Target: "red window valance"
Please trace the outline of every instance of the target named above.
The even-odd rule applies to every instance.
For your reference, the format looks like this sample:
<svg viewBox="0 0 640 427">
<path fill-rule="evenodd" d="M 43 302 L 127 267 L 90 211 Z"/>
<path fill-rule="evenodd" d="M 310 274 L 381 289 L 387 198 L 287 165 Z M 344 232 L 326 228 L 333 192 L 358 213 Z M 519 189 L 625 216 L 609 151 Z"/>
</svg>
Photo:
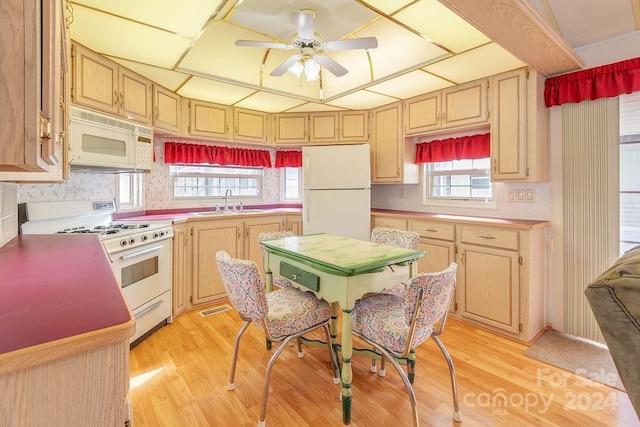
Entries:
<svg viewBox="0 0 640 427">
<path fill-rule="evenodd" d="M 490 157 L 490 133 L 438 140 L 417 144 L 416 157 L 416 164 L 434 162 L 468 159 L 476 159 Z"/>
<path fill-rule="evenodd" d="M 276 156 L 275 168 L 292 167 L 302 167 L 302 151 L 277 151 Z"/>
<path fill-rule="evenodd" d="M 549 78 L 545 81 L 545 102 L 547 107 L 569 103 L 578 103 L 584 100 L 593 100 L 625 94 L 640 90 L 640 57 L 628 60 Z"/>
<path fill-rule="evenodd" d="M 165 145 L 165 162 L 168 164 L 207 164 L 225 166 L 269 167 L 272 167 L 270 153 L 266 150 L 245 149 L 234 147 L 224 147 L 209 145 L 172 142 L 167 142 Z"/>
</svg>

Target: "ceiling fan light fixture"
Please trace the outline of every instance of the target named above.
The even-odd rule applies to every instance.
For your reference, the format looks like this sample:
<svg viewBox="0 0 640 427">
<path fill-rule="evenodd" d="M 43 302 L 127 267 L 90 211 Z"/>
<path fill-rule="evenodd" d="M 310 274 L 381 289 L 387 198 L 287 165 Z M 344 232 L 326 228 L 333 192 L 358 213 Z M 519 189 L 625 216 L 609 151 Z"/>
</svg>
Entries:
<svg viewBox="0 0 640 427">
<path fill-rule="evenodd" d="M 304 68 L 307 81 L 314 81 L 319 79 L 320 73 L 320 66 L 317 62 L 312 59 L 307 59 L 304 64 Z"/>
<path fill-rule="evenodd" d="M 292 65 L 288 69 L 288 71 L 295 75 L 298 79 L 300 78 L 301 74 L 305 67 L 304 66 L 302 61 L 298 60 Z"/>
</svg>

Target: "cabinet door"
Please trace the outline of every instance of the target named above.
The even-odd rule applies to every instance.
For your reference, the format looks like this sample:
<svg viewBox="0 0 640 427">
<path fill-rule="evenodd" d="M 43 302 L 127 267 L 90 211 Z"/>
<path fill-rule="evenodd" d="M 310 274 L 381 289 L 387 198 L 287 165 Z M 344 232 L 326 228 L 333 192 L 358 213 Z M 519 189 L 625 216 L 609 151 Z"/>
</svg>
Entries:
<svg viewBox="0 0 640 427">
<path fill-rule="evenodd" d="M 309 117 L 307 113 L 303 113 L 299 114 L 275 114 L 275 145 L 299 144 L 308 142 L 308 123 Z"/>
<path fill-rule="evenodd" d="M 244 243 L 245 253 L 244 258 L 254 261 L 258 266 L 262 273 L 264 269 L 263 266 L 262 251 L 261 251 L 258 237 L 261 232 L 277 232 L 282 230 L 284 226 L 284 220 L 280 217 L 272 218 L 257 220 L 246 221 L 245 224 L 245 245 Z"/>
<path fill-rule="evenodd" d="M 150 124 L 152 120 L 152 82 L 135 73 L 124 68 L 119 68 L 119 99 L 118 112 L 121 116 L 144 123 Z"/>
<path fill-rule="evenodd" d="M 234 140 L 239 141 L 248 141 L 266 143 L 268 142 L 268 113 L 258 111 L 234 108 Z"/>
<path fill-rule="evenodd" d="M 442 127 L 455 127 L 481 123 L 486 123 L 488 119 L 487 99 L 488 89 L 488 80 L 484 79 L 442 90 Z"/>
<path fill-rule="evenodd" d="M 118 68 L 117 64 L 90 50 L 80 45 L 74 44 L 72 48 L 73 79 L 72 86 L 72 101 L 77 104 L 114 114 L 118 114 L 118 102 L 120 98 L 118 87 Z"/>
<path fill-rule="evenodd" d="M 368 111 L 346 111 L 339 113 L 339 133 L 338 140 L 341 142 L 351 142 L 355 141 L 360 142 L 366 142 L 369 140 L 368 123 Z"/>
<path fill-rule="evenodd" d="M 226 294 L 223 283 L 218 270 L 215 255 L 216 251 L 224 250 L 233 258 L 243 258 L 242 243 L 242 236 L 243 226 L 242 222 L 213 220 L 211 221 L 204 221 L 193 225 L 192 280 L 192 304 L 196 304 L 208 302 L 224 298 Z"/>
<path fill-rule="evenodd" d="M 418 259 L 418 272 L 437 272 L 445 270 L 450 264 L 450 263 L 455 261 L 455 244 L 452 242 L 447 242 L 438 240 L 421 238 L 419 244 L 418 249 L 425 252 L 425 256 Z M 450 311 L 455 313 L 457 309 L 456 295 L 456 291 L 455 289 L 451 299 Z"/>
<path fill-rule="evenodd" d="M 179 135 L 181 131 L 182 109 L 182 104 L 181 97 L 175 93 L 158 85 L 153 85 L 153 124 L 154 128 L 161 129 Z"/>
<path fill-rule="evenodd" d="M 405 135 L 421 134 L 435 129 L 439 129 L 441 125 L 441 92 L 439 91 L 409 99 L 404 102 L 404 131 Z"/>
<path fill-rule="evenodd" d="M 460 305 L 461 315 L 477 322 L 513 333 L 518 334 L 520 325 L 519 306 L 519 256 L 517 252 L 466 245 L 460 245 L 460 257 L 457 289 L 459 293 L 458 301 Z"/>
<path fill-rule="evenodd" d="M 407 220 L 403 218 L 398 218 L 382 216 L 373 216 L 372 221 L 373 227 L 382 227 L 395 229 L 400 230 L 407 230 Z"/>
<path fill-rule="evenodd" d="M 302 216 L 300 215 L 289 215 L 287 218 L 287 224 L 286 229 L 293 232 L 296 235 L 303 235 L 302 222 Z"/>
<path fill-rule="evenodd" d="M 401 119 L 401 104 L 400 102 L 380 107 L 372 110 L 372 131 L 371 140 L 372 162 L 372 183 L 389 182 L 401 182 L 403 174 L 403 141 Z"/>
<path fill-rule="evenodd" d="M 333 143 L 338 141 L 339 116 L 338 112 L 324 112 L 320 113 L 309 113 L 309 121 L 310 133 L 309 142 L 316 143 Z"/>
<path fill-rule="evenodd" d="M 186 263 L 188 259 L 187 251 L 188 239 L 188 230 L 185 224 L 174 226 L 173 248 L 172 283 L 172 314 L 174 317 L 186 310 L 188 298 L 187 292 L 188 274 L 189 270 Z"/>
<path fill-rule="evenodd" d="M 189 129 L 188 131 L 190 135 L 201 136 L 219 139 L 229 139 L 232 119 L 232 115 L 231 107 L 197 100 L 190 100 L 188 104 L 189 106 Z"/>
</svg>

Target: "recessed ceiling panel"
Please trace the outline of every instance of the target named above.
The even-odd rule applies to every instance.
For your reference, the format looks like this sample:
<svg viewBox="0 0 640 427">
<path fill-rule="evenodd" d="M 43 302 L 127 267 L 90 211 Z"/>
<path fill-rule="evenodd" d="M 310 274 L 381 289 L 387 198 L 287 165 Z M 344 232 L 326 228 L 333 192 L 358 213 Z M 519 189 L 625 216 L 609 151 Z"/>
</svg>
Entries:
<svg viewBox="0 0 640 427">
<path fill-rule="evenodd" d="M 385 95 L 403 99 L 409 98 L 419 94 L 426 93 L 442 89 L 453 85 L 453 83 L 433 75 L 422 70 L 416 70 L 374 85 L 368 87 L 367 90 Z"/>
<path fill-rule="evenodd" d="M 79 4 L 102 10 L 107 13 L 158 28 L 162 28 L 174 33 L 185 35 L 191 38 L 195 37 L 215 11 L 222 1 L 216 0 L 191 0 L 187 1 L 177 0 L 129 1 L 124 0 L 116 1 L 94 0 L 74 0 L 74 12 L 80 9 Z"/>
<path fill-rule="evenodd" d="M 188 74 L 181 73 L 165 69 L 151 66 L 117 58 L 109 58 L 112 60 L 152 81 L 170 90 L 175 91 L 191 76 Z"/>
<path fill-rule="evenodd" d="M 354 93 L 329 101 L 328 104 L 347 109 L 357 110 L 362 109 L 369 109 L 388 104 L 399 100 L 398 99 L 375 93 L 364 90 L 361 90 Z"/>
<path fill-rule="evenodd" d="M 341 39 L 357 28 L 377 17 L 375 13 L 353 0 L 280 0 L 276 1 L 254 0 L 244 0 L 228 20 L 248 28 L 253 28 L 258 32 L 275 37 L 286 42 L 292 41 L 296 33 L 296 27 L 293 20 L 292 11 L 309 9 L 314 11 L 316 15 L 314 22 L 314 30 L 324 42 Z"/>
<path fill-rule="evenodd" d="M 221 104 L 231 105 L 248 96 L 254 93 L 254 90 L 235 85 L 215 81 L 208 79 L 197 77 L 192 77 L 182 88 L 178 90 L 178 94 L 184 97 L 208 101 Z"/>
<path fill-rule="evenodd" d="M 452 12 L 436 0 L 422 0 L 404 9 L 393 17 L 397 20 L 419 32 L 437 44 L 455 53 L 459 53 L 490 42 L 489 38 Z"/>
<path fill-rule="evenodd" d="M 259 87 L 260 83 L 260 71 L 266 49 L 250 47 L 235 47 L 235 40 L 256 37 L 253 33 L 222 21 L 217 21 L 209 24 L 204 32 L 180 63 L 177 70 L 187 70 L 194 71 L 203 75 L 220 77 L 232 81 L 236 81 Z M 271 41 L 267 38 L 262 38 L 262 41 Z"/>
<path fill-rule="evenodd" d="M 327 55 L 347 70 L 345 75 L 338 77 L 327 70 L 322 69 L 324 99 L 329 99 L 333 97 L 353 91 L 371 84 L 372 80 L 370 60 L 366 50 L 350 50 L 348 51 L 338 51 L 326 53 Z"/>
<path fill-rule="evenodd" d="M 378 38 L 378 48 L 368 50 L 373 66 L 374 81 L 392 75 L 415 68 L 415 64 L 425 64 L 450 55 L 446 51 L 438 47 L 424 38 L 417 35 L 401 27 L 386 19 L 381 19 L 355 33 L 357 37 L 365 37 L 369 36 Z"/>
<path fill-rule="evenodd" d="M 304 103 L 306 101 L 303 101 L 287 97 L 260 91 L 233 105 L 242 108 L 250 109 L 273 113 L 288 110 Z"/>
<path fill-rule="evenodd" d="M 488 44 L 423 68 L 425 70 L 439 76 L 457 83 L 458 84 L 497 74 L 525 66 L 525 64 L 502 48 L 494 43 Z"/>
<path fill-rule="evenodd" d="M 125 20 L 103 13 L 82 7 L 74 7 L 74 19 L 70 27 L 70 37 L 92 50 L 102 54 L 135 61 L 165 68 L 171 68 L 191 42 L 188 38 L 182 37 L 144 25 Z"/>
</svg>

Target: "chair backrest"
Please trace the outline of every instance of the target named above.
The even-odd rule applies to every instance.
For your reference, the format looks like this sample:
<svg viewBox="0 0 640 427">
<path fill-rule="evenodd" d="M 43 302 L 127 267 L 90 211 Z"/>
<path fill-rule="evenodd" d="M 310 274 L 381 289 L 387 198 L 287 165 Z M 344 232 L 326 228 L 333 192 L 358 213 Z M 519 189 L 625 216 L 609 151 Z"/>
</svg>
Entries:
<svg viewBox="0 0 640 427">
<path fill-rule="evenodd" d="M 452 262 L 446 269 L 440 272 L 428 273 L 418 273 L 409 283 L 405 294 L 406 318 L 408 324 L 415 322 L 412 326 L 413 330 L 412 348 L 420 344 L 430 336 L 439 321 L 445 321 L 456 282 L 457 264 Z M 414 317 L 414 310 L 418 310 Z"/>
<path fill-rule="evenodd" d="M 295 233 L 291 231 L 279 231 L 277 232 L 263 232 L 259 233 L 258 237 L 258 241 L 261 242 L 264 240 L 269 240 L 295 236 Z M 260 246 L 262 256 L 264 262 L 265 252 L 264 246 L 261 243 Z"/>
<path fill-rule="evenodd" d="M 231 258 L 226 251 L 218 251 L 216 254 L 216 260 L 223 283 L 229 299 L 231 303 L 244 319 L 250 319 L 257 321 L 265 316 L 268 311 L 268 307 L 266 298 L 265 287 L 261 274 L 256 264 L 253 261 Z"/>
<path fill-rule="evenodd" d="M 400 230 L 382 227 L 377 227 L 372 229 L 371 236 L 371 241 L 377 243 L 385 244 L 401 248 L 417 250 L 419 242 L 419 235 L 417 232 Z"/>
</svg>

